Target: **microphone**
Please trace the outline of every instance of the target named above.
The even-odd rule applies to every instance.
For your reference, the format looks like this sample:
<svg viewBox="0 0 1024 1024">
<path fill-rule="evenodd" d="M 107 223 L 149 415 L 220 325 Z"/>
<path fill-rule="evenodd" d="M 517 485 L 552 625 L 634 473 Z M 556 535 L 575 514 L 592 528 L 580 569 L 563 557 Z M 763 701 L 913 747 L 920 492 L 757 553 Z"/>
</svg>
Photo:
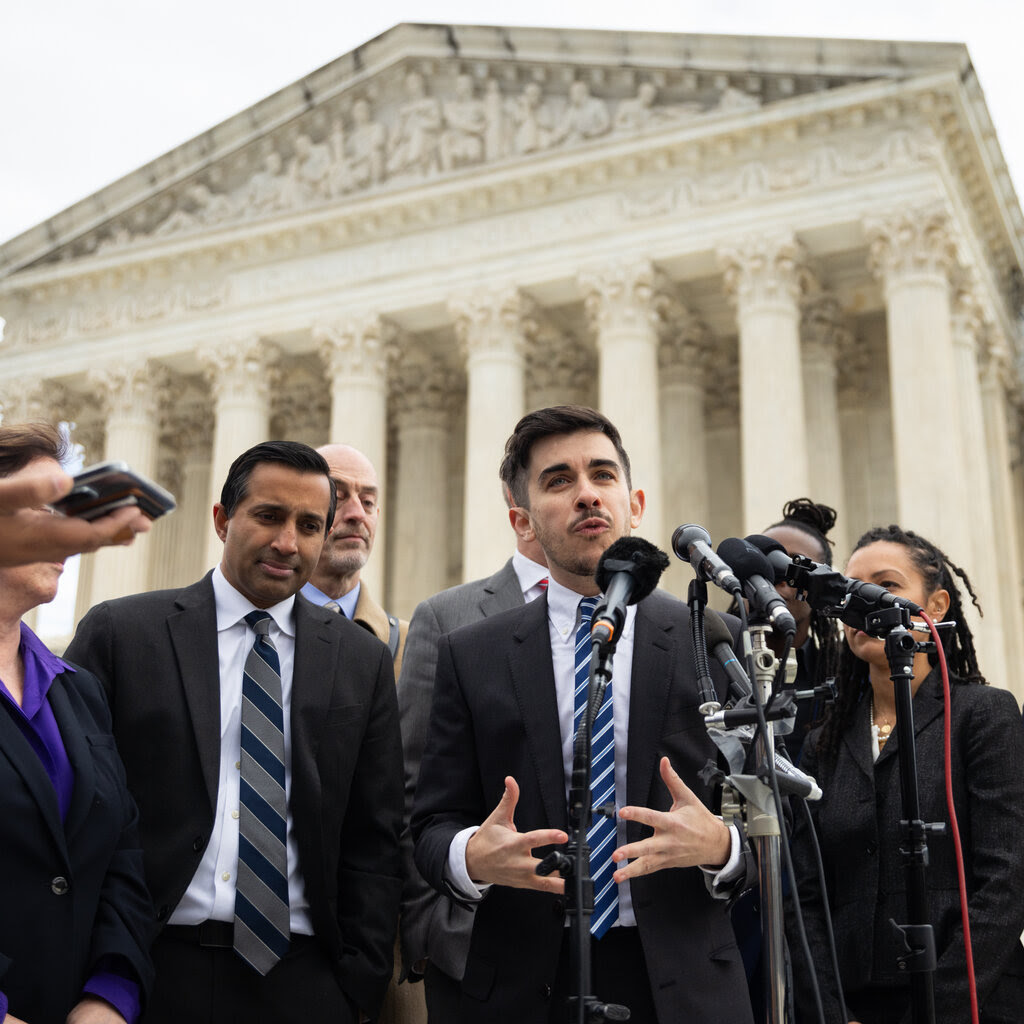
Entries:
<svg viewBox="0 0 1024 1024">
<path fill-rule="evenodd" d="M 733 569 L 743 583 L 744 594 L 759 611 L 766 616 L 772 627 L 784 633 L 795 634 L 796 624 L 784 601 L 774 588 L 775 572 L 765 555 L 752 544 L 738 538 L 728 538 L 719 545 L 719 554 Z"/>
<path fill-rule="evenodd" d="M 696 524 L 686 524 L 676 528 L 672 537 L 672 548 L 677 557 L 690 563 L 699 579 L 713 584 L 732 594 L 737 594 L 741 589 L 740 582 L 730 566 L 714 552 L 711 546 L 711 537 L 707 530 Z"/>
<path fill-rule="evenodd" d="M 709 608 L 705 613 L 705 633 L 708 649 L 713 653 L 724 669 L 730 682 L 730 691 L 736 700 L 750 695 L 752 691 L 748 676 L 737 657 L 732 644 L 732 636 L 724 621 L 718 613 Z"/>
<path fill-rule="evenodd" d="M 790 557 L 776 541 L 762 535 L 753 535 L 746 540 L 765 554 L 778 579 L 783 579 L 798 590 L 811 606 L 857 629 L 864 629 L 866 614 L 886 608 L 896 607 L 905 609 L 912 614 L 920 614 L 924 610 L 913 601 L 893 594 L 883 587 L 841 574 L 830 566 L 815 562 L 803 556 Z"/>
<path fill-rule="evenodd" d="M 627 606 L 641 601 L 652 593 L 669 562 L 667 555 L 648 541 L 632 537 L 622 537 L 607 548 L 599 560 L 594 578 L 605 597 L 595 610 L 590 638 L 604 645 L 615 645 L 625 621 Z"/>
<path fill-rule="evenodd" d="M 806 773 L 781 756 L 779 752 L 775 751 L 774 762 L 779 789 L 801 798 L 813 801 L 820 800 L 823 794 L 814 777 Z"/>
</svg>

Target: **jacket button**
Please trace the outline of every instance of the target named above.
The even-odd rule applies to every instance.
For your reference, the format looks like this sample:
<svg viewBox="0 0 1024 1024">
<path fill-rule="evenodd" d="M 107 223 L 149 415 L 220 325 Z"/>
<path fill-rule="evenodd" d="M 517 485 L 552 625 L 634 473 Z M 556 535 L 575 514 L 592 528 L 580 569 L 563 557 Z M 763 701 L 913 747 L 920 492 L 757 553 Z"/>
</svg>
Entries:
<svg viewBox="0 0 1024 1024">
<path fill-rule="evenodd" d="M 51 882 L 51 891 L 56 895 L 60 896 L 65 894 L 69 891 L 70 887 L 68 880 L 63 876 L 55 876 Z"/>
<path fill-rule="evenodd" d="M 204 848 L 205 842 L 203 836 L 199 836 L 194 839 L 192 846 L 195 852 L 200 852 Z"/>
<path fill-rule="evenodd" d="M 541 986 L 541 994 L 546 998 L 550 998 L 552 993 L 552 988 L 550 984 L 545 984 Z"/>
<path fill-rule="evenodd" d="M 873 841 L 868 841 L 865 846 L 865 852 L 870 855 L 873 855 L 877 850 L 877 843 Z"/>
<path fill-rule="evenodd" d="M 563 915 L 565 911 L 565 900 L 560 898 L 555 900 L 552 906 L 553 913 L 557 916 Z"/>
<path fill-rule="evenodd" d="M 157 919 L 160 921 L 164 921 L 169 915 L 169 911 L 170 909 L 168 905 L 162 905 L 157 912 Z"/>
</svg>

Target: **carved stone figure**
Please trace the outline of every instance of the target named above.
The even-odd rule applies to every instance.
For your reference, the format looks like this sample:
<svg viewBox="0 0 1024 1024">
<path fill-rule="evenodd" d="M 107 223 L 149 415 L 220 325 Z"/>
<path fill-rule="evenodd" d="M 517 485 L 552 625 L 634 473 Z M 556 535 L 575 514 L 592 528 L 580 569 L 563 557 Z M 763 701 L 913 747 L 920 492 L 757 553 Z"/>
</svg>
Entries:
<svg viewBox="0 0 1024 1024">
<path fill-rule="evenodd" d="M 393 175 L 416 170 L 425 175 L 437 170 L 438 164 L 438 138 L 443 122 L 440 101 L 426 95 L 426 87 L 422 76 L 416 72 L 410 72 L 405 78 L 405 88 L 408 99 L 398 108 L 398 116 L 390 144 L 390 151 L 386 166 L 389 174 Z"/>
<path fill-rule="evenodd" d="M 297 190 L 291 180 L 284 175 L 282 158 L 276 150 L 271 150 L 265 155 L 263 169 L 255 172 L 243 190 L 243 196 L 247 213 L 251 215 L 260 215 L 276 211 L 289 205 L 296 197 Z"/>
<path fill-rule="evenodd" d="M 330 193 L 330 182 L 331 162 L 330 151 L 326 145 L 313 143 L 308 135 L 301 133 L 296 136 L 294 144 L 295 154 L 289 169 L 292 179 L 298 184 L 301 195 L 307 200 L 327 197 Z"/>
<path fill-rule="evenodd" d="M 365 187 L 369 185 L 378 184 L 384 180 L 385 160 L 386 130 L 384 126 L 372 120 L 369 104 L 365 99 L 357 99 L 353 105 L 352 110 L 353 125 L 349 133 L 348 146 L 349 159 L 348 164 L 349 173 L 354 187 Z"/>
<path fill-rule="evenodd" d="M 563 112 L 552 138 L 552 144 L 579 142 L 605 134 L 611 129 L 611 122 L 605 101 L 590 95 L 589 89 L 585 82 L 577 81 L 570 84 L 568 105 Z"/>
<path fill-rule="evenodd" d="M 487 128 L 487 110 L 484 102 L 473 97 L 473 79 L 465 73 L 456 78 L 454 99 L 444 103 L 442 109 L 445 126 L 440 138 L 440 159 L 443 170 L 449 171 L 456 167 L 480 162 L 484 158 L 485 135 Z"/>
<path fill-rule="evenodd" d="M 723 91 L 715 108 L 716 111 L 726 111 L 752 109 L 758 108 L 760 104 L 760 98 L 728 85 Z"/>
<path fill-rule="evenodd" d="M 509 147 L 509 120 L 506 114 L 506 105 L 497 80 L 491 77 L 486 83 L 484 99 L 486 126 L 484 141 L 485 160 L 492 161 L 507 155 Z"/>
<path fill-rule="evenodd" d="M 194 183 L 185 190 L 185 199 L 193 209 L 180 208 L 172 212 L 155 230 L 154 234 L 163 236 L 194 228 L 200 225 L 212 225 L 231 219 L 237 212 L 235 205 L 229 196 L 213 192 L 203 183 Z"/>
<path fill-rule="evenodd" d="M 691 103 L 656 106 L 655 102 L 657 95 L 657 88 L 653 83 L 643 82 L 638 88 L 636 97 L 622 101 L 617 108 L 613 124 L 615 131 L 640 131 L 652 125 L 664 124 L 692 117 L 702 110 L 700 103 Z"/>
<path fill-rule="evenodd" d="M 550 145 L 552 121 L 550 110 L 545 107 L 542 88 L 537 82 L 529 82 L 514 104 L 513 113 L 515 124 L 514 149 L 517 154 L 524 154 L 543 150 Z"/>
</svg>

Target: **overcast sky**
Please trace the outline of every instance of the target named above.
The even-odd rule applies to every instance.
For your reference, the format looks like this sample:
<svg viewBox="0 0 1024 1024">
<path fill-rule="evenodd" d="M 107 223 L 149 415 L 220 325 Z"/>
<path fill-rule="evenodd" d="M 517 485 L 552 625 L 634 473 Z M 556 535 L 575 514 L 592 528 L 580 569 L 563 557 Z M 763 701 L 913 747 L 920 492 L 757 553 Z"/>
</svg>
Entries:
<svg viewBox="0 0 1024 1024">
<path fill-rule="evenodd" d="M 157 5 L 144 0 L 9 0 L 0 19 L 4 44 L 0 75 L 0 243 L 14 236 L 402 21 L 420 21 L 740 34 L 823 36 L 964 42 L 968 45 L 1019 194 L 1024 184 L 1024 120 L 1021 116 L 1021 45 L 1024 40 L 1024 0 L 724 0 L 650 0 L 646 3 L 568 0 L 555 4 L 533 0 L 472 0 L 340 0 L 184 0 Z"/>
</svg>

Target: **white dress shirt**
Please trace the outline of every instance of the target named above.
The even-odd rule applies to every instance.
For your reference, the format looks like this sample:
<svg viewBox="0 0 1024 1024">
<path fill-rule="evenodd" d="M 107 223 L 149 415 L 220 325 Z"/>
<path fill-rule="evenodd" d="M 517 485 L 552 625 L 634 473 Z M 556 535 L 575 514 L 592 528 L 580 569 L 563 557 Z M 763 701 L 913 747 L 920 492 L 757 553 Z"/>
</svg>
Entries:
<svg viewBox="0 0 1024 1024">
<path fill-rule="evenodd" d="M 205 853 L 184 895 L 168 920 L 171 925 L 196 925 L 208 919 L 233 922 L 235 910 L 236 874 L 238 862 L 242 679 L 245 663 L 256 637 L 243 618 L 257 608 L 227 581 L 218 565 L 212 577 L 215 600 L 220 682 L 220 760 L 214 825 Z M 287 820 L 288 882 L 291 930 L 293 934 L 314 934 L 299 861 L 290 809 L 291 771 L 290 701 L 295 647 L 294 596 L 264 610 L 271 615 L 270 638 L 278 653 L 281 671 L 284 726 L 285 788 L 289 809 Z"/>
<path fill-rule="evenodd" d="M 512 557 L 512 564 L 518 580 L 524 599 L 524 603 L 529 603 L 545 592 L 545 586 L 540 585 L 548 578 L 548 571 L 547 567 L 529 558 L 516 549 Z"/>
</svg>

